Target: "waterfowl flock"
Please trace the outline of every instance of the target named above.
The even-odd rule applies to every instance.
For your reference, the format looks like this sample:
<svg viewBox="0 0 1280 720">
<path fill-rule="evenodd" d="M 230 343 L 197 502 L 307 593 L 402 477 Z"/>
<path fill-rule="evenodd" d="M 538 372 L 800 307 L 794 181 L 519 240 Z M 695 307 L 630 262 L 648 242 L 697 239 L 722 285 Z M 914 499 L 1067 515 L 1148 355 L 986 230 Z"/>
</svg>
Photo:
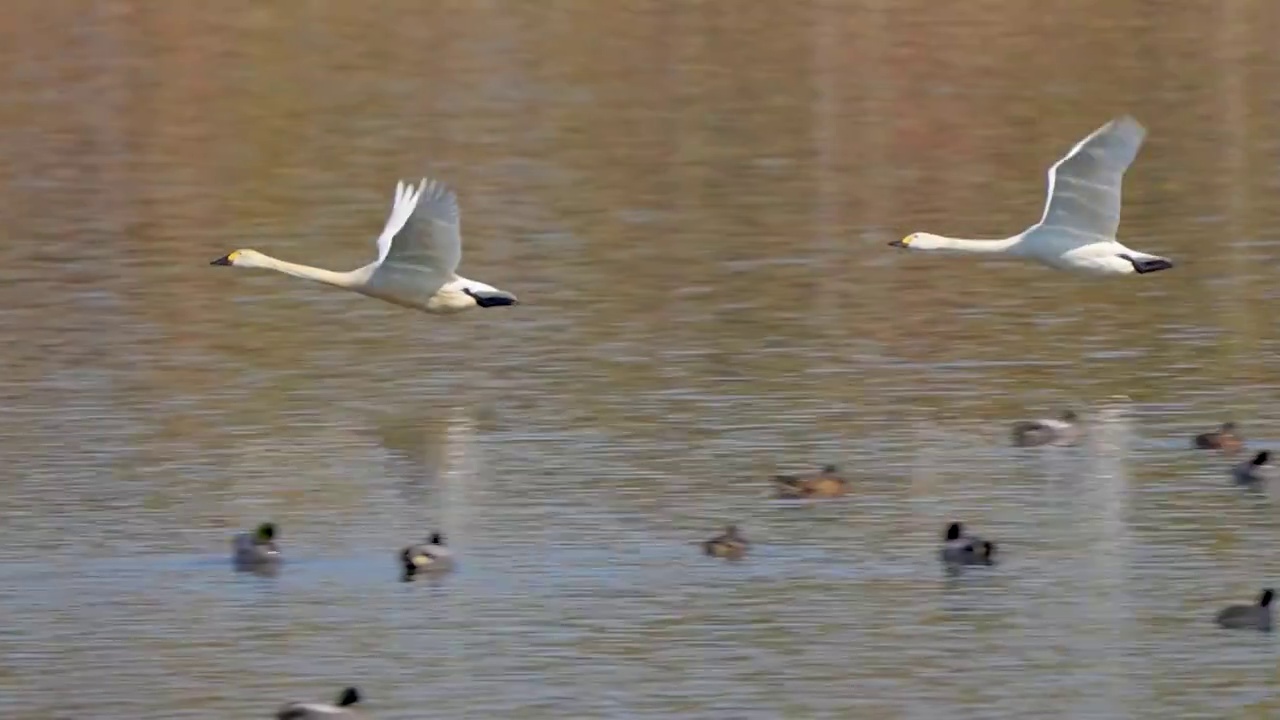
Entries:
<svg viewBox="0 0 1280 720">
<path fill-rule="evenodd" d="M 1120 116 L 1090 133 L 1049 169 L 1046 203 L 1040 221 L 1014 236 L 993 240 L 963 239 L 915 231 L 889 245 L 912 252 L 970 254 L 1032 261 L 1053 269 L 1095 275 L 1146 275 L 1175 267 L 1171 259 L 1129 248 L 1116 240 L 1120 220 L 1122 179 L 1144 141 L 1146 129 L 1131 116 Z M 460 212 L 455 192 L 440 181 L 424 177 L 416 185 L 398 182 L 389 217 L 376 241 L 377 257 L 372 263 L 344 273 L 283 261 L 251 249 L 239 249 L 213 260 L 212 265 L 266 269 L 312 280 L 427 313 L 452 314 L 467 310 L 518 305 L 516 295 L 456 274 L 461 258 Z M 942 566 L 953 572 L 969 566 L 992 568 L 997 565 L 997 542 L 969 534 L 959 521 L 947 524 L 937 553 Z M 819 501 L 839 499 L 850 491 L 850 483 L 830 464 L 814 474 L 775 474 L 770 481 L 777 499 Z M 1076 445 L 1085 432 L 1076 413 L 1068 409 L 1056 417 L 1018 421 L 1010 429 L 1011 444 L 1017 447 Z M 236 570 L 273 571 L 283 562 L 275 524 L 264 523 L 251 533 L 240 533 L 232 539 L 232 559 Z M 424 542 L 405 546 L 398 555 L 402 581 L 448 573 L 458 567 L 442 533 L 435 532 Z M 1264 589 L 1255 605 L 1231 605 L 1215 615 L 1215 623 L 1223 628 L 1271 631 L 1273 590 Z M 358 717 L 352 707 L 362 699 L 357 688 L 348 687 L 335 704 L 291 703 L 277 711 L 279 720 Z M 721 534 L 701 542 L 702 553 L 714 559 L 743 560 L 752 548 L 736 524 L 728 524 Z M 1234 422 L 1223 422 L 1219 428 L 1193 436 L 1191 447 L 1231 455 L 1245 448 Z M 1239 486 L 1259 487 L 1269 479 L 1270 451 L 1261 450 L 1230 468 L 1230 475 Z"/>
</svg>

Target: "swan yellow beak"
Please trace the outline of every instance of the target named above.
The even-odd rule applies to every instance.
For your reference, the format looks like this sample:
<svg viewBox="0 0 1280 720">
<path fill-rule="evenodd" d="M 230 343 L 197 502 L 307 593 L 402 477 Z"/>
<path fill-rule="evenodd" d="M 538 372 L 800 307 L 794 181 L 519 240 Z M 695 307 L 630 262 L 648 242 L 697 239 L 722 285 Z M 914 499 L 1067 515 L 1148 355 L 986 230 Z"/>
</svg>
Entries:
<svg viewBox="0 0 1280 720">
<path fill-rule="evenodd" d="M 240 253 L 240 251 L 234 251 L 226 255 L 211 262 L 210 265 L 223 266 L 230 266 L 234 264 L 234 262 Z"/>
<path fill-rule="evenodd" d="M 431 563 L 431 560 L 428 556 L 419 554 L 412 557 L 411 561 L 414 566 L 420 568 L 425 566 Z"/>
<path fill-rule="evenodd" d="M 894 241 L 888 243 L 889 246 L 907 248 L 910 244 L 914 237 L 914 235 L 910 235 L 900 240 Z"/>
</svg>

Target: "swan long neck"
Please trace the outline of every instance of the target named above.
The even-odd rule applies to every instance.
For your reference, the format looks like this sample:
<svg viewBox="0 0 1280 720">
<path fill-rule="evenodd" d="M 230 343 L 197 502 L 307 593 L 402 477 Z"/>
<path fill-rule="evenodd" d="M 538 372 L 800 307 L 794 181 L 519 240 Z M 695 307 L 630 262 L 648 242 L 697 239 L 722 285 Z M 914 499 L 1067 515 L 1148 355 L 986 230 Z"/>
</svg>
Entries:
<svg viewBox="0 0 1280 720">
<path fill-rule="evenodd" d="M 1018 236 L 1002 239 L 978 239 L 958 238 L 942 236 L 935 236 L 934 241 L 937 249 L 965 253 L 1008 253 L 1015 252 L 1015 248 L 1022 238 Z"/>
<path fill-rule="evenodd" d="M 344 288 L 351 288 L 353 284 L 352 272 L 338 272 L 306 265 L 284 261 L 264 254 L 259 254 L 254 264 L 260 267 L 277 271 L 286 274 Z"/>
</svg>

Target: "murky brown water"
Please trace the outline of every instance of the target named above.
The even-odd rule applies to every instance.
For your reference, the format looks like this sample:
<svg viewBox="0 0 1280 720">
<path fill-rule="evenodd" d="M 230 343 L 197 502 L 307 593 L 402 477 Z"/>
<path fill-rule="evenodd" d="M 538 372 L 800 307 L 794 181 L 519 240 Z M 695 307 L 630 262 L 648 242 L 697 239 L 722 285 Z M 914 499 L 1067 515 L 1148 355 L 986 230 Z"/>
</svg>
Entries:
<svg viewBox="0 0 1280 720">
<path fill-rule="evenodd" d="M 0 418 L 0 716 L 13 719 L 265 717 L 286 698 L 328 699 L 347 683 L 362 687 L 371 717 L 680 718 L 1268 718 L 1280 713 L 1280 660 L 1274 638 L 1215 631 L 1212 612 L 1280 581 L 1276 504 L 1228 487 L 1224 460 L 1185 451 L 1189 434 L 1231 416 L 1258 445 L 1277 439 L 1277 261 L 1280 257 L 1280 5 L 1254 0 L 1160 6 L 1136 2 L 597 2 L 171 3 L 66 1 L 7 5 L 0 45 L 0 290 L 5 412 Z M 1122 111 L 1148 124 L 1149 140 L 1127 177 L 1122 238 L 1180 263 L 1169 273 L 1105 283 L 1024 266 L 898 255 L 884 245 L 911 230 L 999 237 L 1039 217 L 1046 168 L 1081 136 Z M 209 268 L 208 261 L 237 246 L 341 270 L 369 261 L 397 179 L 430 172 L 460 189 L 466 238 L 463 272 L 518 293 L 526 305 L 439 319 L 277 275 Z M 1095 430 L 1085 447 L 1031 452 L 1007 448 L 1007 422 L 1070 406 L 1087 412 Z M 858 484 L 848 500 L 799 507 L 767 500 L 766 474 L 839 462 Z M 1004 564 L 948 582 L 934 561 L 938 532 L 956 517 L 1003 542 Z M 289 564 L 277 580 L 235 576 L 226 562 L 229 536 L 268 517 L 280 523 Z M 437 526 L 447 530 L 464 566 L 438 585 L 397 583 L 394 551 Z M 741 565 L 707 561 L 693 544 L 734 520 L 758 546 Z"/>
</svg>

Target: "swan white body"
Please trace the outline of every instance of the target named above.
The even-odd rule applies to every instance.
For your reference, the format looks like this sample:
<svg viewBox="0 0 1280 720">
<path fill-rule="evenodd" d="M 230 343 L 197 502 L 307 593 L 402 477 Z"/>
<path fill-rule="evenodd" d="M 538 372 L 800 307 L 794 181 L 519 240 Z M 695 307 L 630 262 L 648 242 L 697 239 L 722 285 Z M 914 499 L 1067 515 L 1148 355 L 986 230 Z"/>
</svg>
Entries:
<svg viewBox="0 0 1280 720">
<path fill-rule="evenodd" d="M 486 284 L 455 275 L 461 259 L 460 214 L 455 193 L 440 181 L 423 178 L 417 187 L 398 181 L 390 215 L 377 241 L 378 257 L 373 263 L 348 272 L 338 272 L 283 261 L 250 249 L 240 249 L 216 260 L 210 264 L 268 269 L 350 290 L 395 304 L 431 313 L 455 313 L 475 307 L 489 307 L 518 304 L 515 296 Z"/>
<path fill-rule="evenodd" d="M 1098 275 L 1144 274 L 1174 267 L 1169 259 L 1130 249 L 1116 240 L 1120 219 L 1122 177 L 1136 156 L 1146 135 L 1146 129 L 1131 116 L 1122 116 L 1107 123 L 1079 142 L 1049 170 L 1048 195 L 1041 221 L 1019 234 L 1002 240 L 981 240 L 954 238 L 924 233 L 914 233 L 889 245 L 916 251 L 945 251 L 1031 260 L 1055 269 Z"/>
</svg>

